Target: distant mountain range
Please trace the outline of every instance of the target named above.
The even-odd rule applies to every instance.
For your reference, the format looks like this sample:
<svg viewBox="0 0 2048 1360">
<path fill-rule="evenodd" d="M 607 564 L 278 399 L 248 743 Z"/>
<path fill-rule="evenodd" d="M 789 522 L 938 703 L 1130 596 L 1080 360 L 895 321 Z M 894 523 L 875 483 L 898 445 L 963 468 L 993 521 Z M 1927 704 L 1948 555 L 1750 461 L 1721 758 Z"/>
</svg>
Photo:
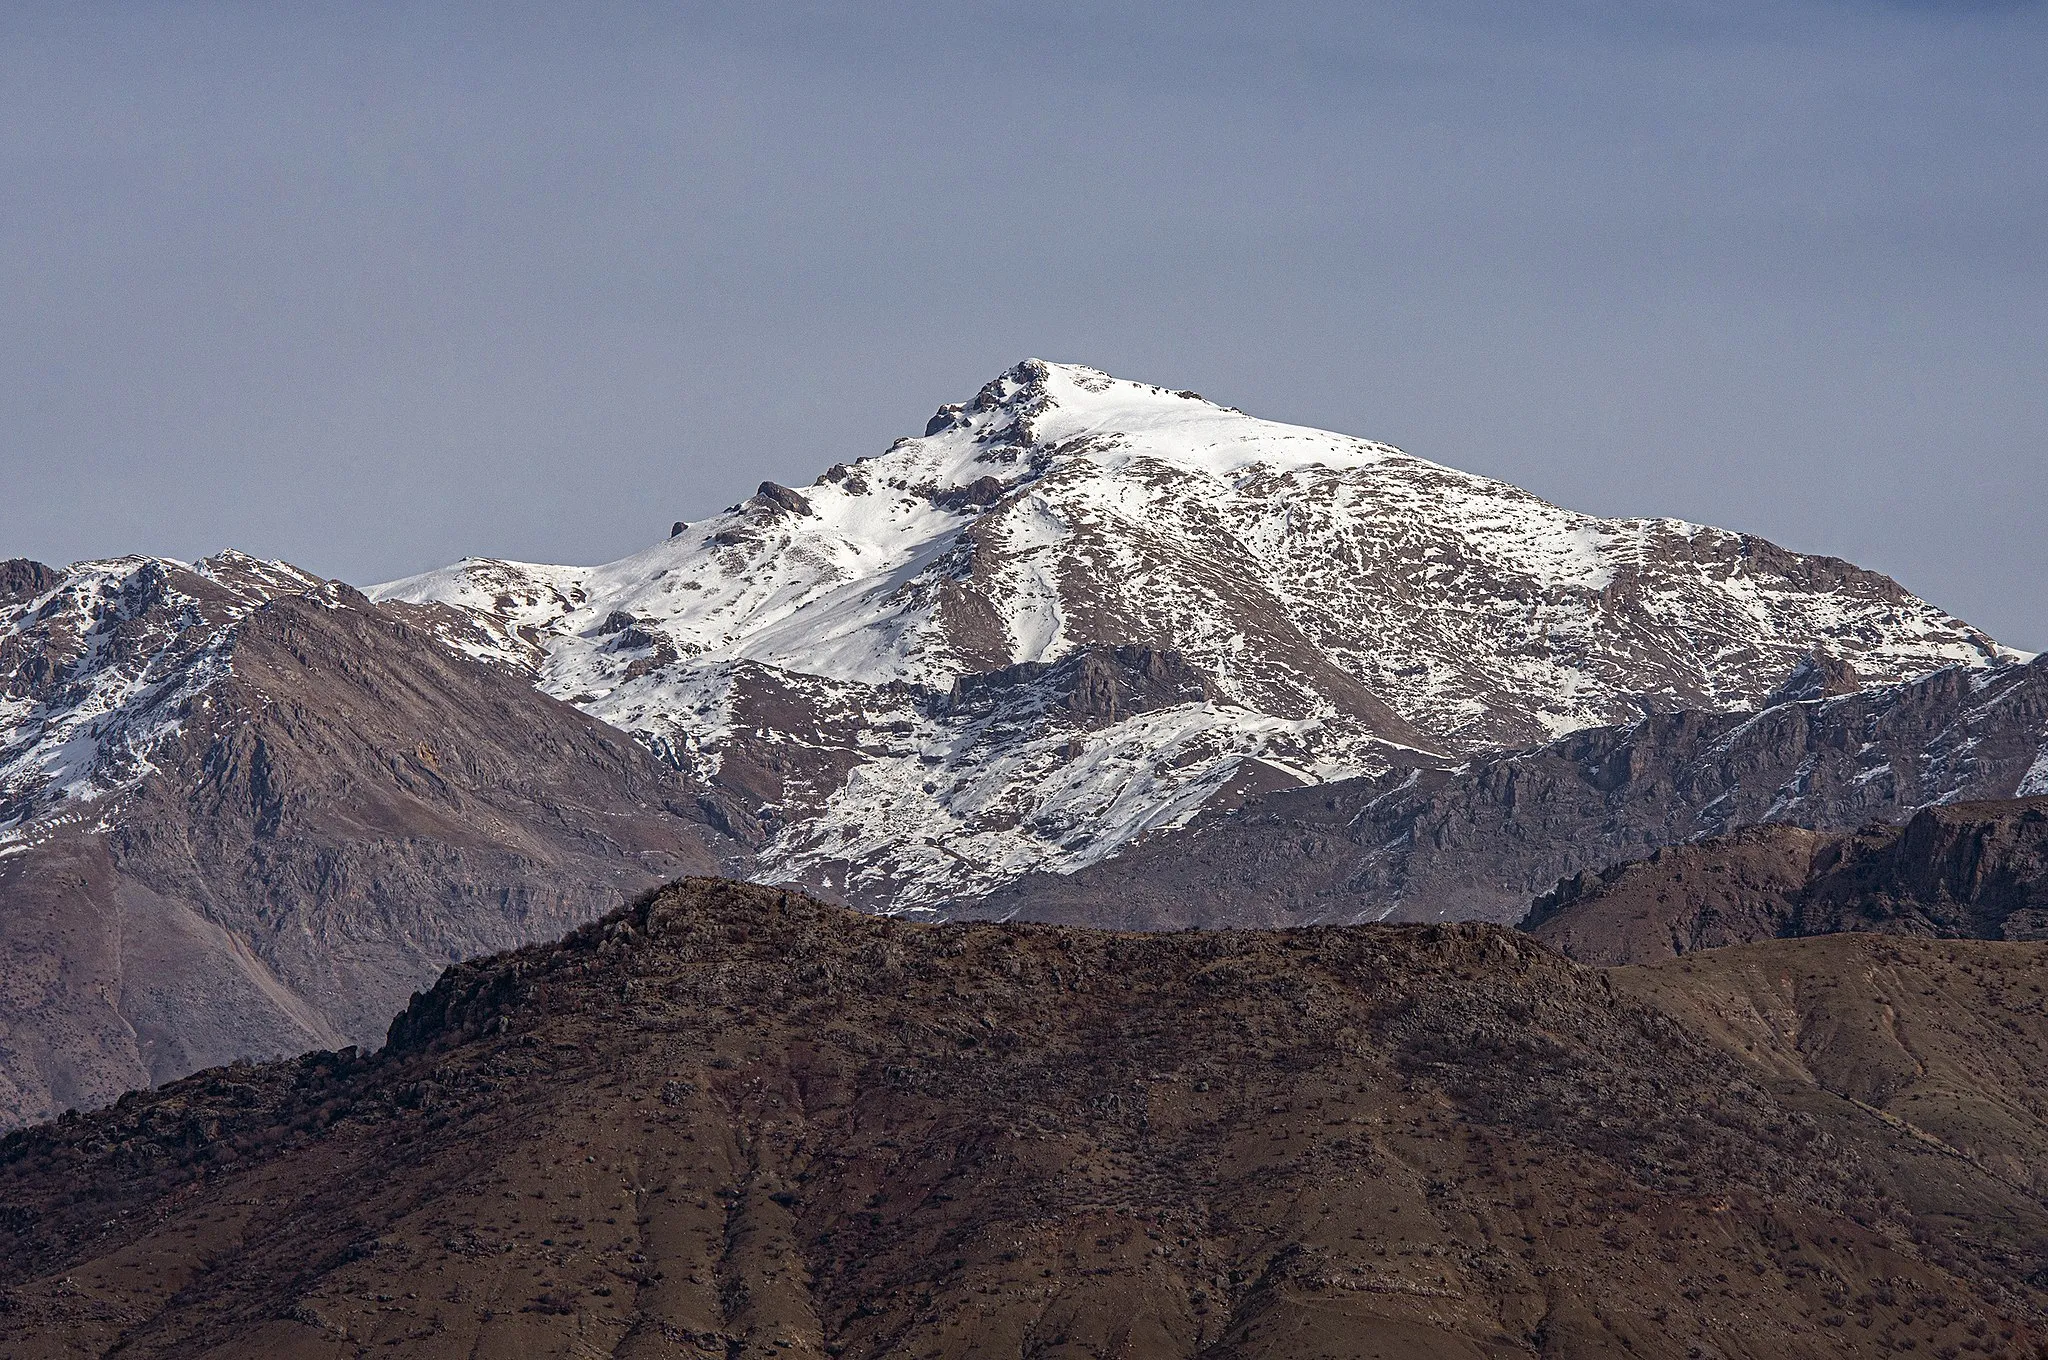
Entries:
<svg viewBox="0 0 2048 1360">
<path fill-rule="evenodd" d="M 775 485 L 620 562 L 585 569 L 477 559 L 364 591 L 244 556 L 0 566 L 0 1123 L 36 1119 L 212 1063 L 379 1039 L 385 1018 L 453 959 L 555 935 L 641 889 L 686 871 L 786 883 L 871 911 L 1153 926 L 1475 918 L 1512 923 L 1561 879 L 1760 822 L 1839 830 L 1949 802 L 2048 791 L 2047 670 L 1871 571 L 1675 520 L 1601 520 L 1368 441 L 1257 419 L 1200 397 L 1033 359 L 878 455 L 841 462 L 801 490 Z"/>
</svg>

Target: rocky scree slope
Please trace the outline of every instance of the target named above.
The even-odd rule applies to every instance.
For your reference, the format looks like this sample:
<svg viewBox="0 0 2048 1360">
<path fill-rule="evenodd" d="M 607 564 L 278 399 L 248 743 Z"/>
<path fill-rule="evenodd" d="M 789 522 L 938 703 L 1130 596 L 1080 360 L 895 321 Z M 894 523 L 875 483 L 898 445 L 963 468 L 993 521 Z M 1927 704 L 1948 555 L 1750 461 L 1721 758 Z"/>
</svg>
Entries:
<svg viewBox="0 0 2048 1360">
<path fill-rule="evenodd" d="M 135 558 L 62 570 L 10 564 L 0 678 L 11 724 L 0 752 L 0 793 L 8 812 L 0 863 L 0 1127 L 31 1121 L 223 1061 L 376 1041 L 393 1009 L 452 960 L 556 935 L 639 889 L 685 872 L 745 866 L 744 849 L 710 827 L 690 784 L 626 737 L 516 679 L 442 647 L 405 606 L 377 606 L 347 587 L 232 553 L 193 565 Z"/>
<path fill-rule="evenodd" d="M 1574 958 L 1597 965 L 1644 962 L 1750 941 L 1851 931 L 2033 941 L 2048 939 L 2048 798 L 1937 806 L 1923 810 L 1902 825 L 1868 827 L 1856 832 L 1828 834 L 1780 825 L 1752 826 L 1732 836 L 1661 850 L 1648 858 L 1575 875 L 1535 902 L 1523 928 Z"/>
<path fill-rule="evenodd" d="M 1272 793 L 1069 875 L 1036 874 L 951 909 L 961 916 L 1034 919 L 1144 929 L 1372 920 L 1477 919 L 1513 924 L 1562 879 L 1759 823 L 1835 831 L 1909 819 L 1922 808 L 2048 794 L 2048 658 L 2029 663 L 1947 669 L 1913 682 L 1828 696 L 1817 667 L 1804 667 L 1779 701 L 1755 713 L 1683 712 L 1648 716 L 1626 725 L 1588 729 L 1532 749 L 1477 757 L 1454 769 L 1416 771 Z"/>
<path fill-rule="evenodd" d="M 477 559 L 373 590 L 375 598 L 444 606 L 443 638 L 630 732 L 678 768 L 725 790 L 730 829 L 761 846 L 762 873 L 870 907 L 909 910 L 989 889 L 1033 870 L 1069 871 L 1253 791 L 1436 764 L 1655 711 L 1753 708 L 1816 646 L 1880 684 L 2011 656 L 1988 638 L 1870 571 L 1679 520 L 1601 520 L 1365 440 L 1267 421 L 1179 392 L 1031 359 L 878 456 L 836 465 L 803 490 L 776 486 L 625 560 L 592 569 Z M 1043 667 L 1134 652 L 1162 657 L 1200 677 L 1177 702 L 1129 710 L 1076 706 Z"/>
<path fill-rule="evenodd" d="M 393 1024 L 387 1048 L 215 1071 L 0 1141 L 0 1345 L 11 1355 L 413 1356 L 566 1355 L 1621 1357 L 2038 1354 L 2048 1225 L 2027 1155 L 2045 1142 L 2038 1096 L 2048 1059 L 2039 952 L 1992 944 L 1790 942 L 1759 969 L 1590 971 L 1508 931 L 1477 925 L 1133 936 L 999 925 L 929 926 L 853 914 L 764 888 L 693 880 L 550 945 L 452 969 Z M 1925 1058 L 1907 1071 L 1881 1040 L 1796 1045 L 1784 1036 L 1878 1017 Z"/>
</svg>

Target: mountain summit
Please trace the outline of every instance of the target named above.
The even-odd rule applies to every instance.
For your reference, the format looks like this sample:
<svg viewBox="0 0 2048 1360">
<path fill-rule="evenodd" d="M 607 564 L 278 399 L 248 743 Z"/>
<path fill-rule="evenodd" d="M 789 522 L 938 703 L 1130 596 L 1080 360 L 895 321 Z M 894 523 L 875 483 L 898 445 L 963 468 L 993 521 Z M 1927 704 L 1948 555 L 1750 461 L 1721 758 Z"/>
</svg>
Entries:
<svg viewBox="0 0 2048 1360">
<path fill-rule="evenodd" d="M 1249 793 L 1412 766 L 1454 764 L 1466 755 L 1665 710 L 1754 708 L 1818 655 L 1870 685 L 2015 655 L 1879 574 L 1744 535 L 1667 519 L 1600 519 L 1367 440 L 1259 419 L 1187 392 L 1114 378 L 1090 368 L 1027 359 L 880 455 L 834 466 L 801 491 L 767 483 L 750 499 L 624 560 L 591 569 L 478 559 L 372 590 L 374 598 L 437 606 L 435 628 L 450 645 L 528 674 L 547 692 L 631 732 L 672 765 L 715 786 L 725 826 L 761 848 L 762 873 L 873 907 L 922 907 L 1040 870 L 1069 870 Z M 1099 691 L 1150 694 L 1140 704 L 1094 703 L 1072 688 L 1084 654 Z M 1169 697 L 1130 667 L 1183 677 Z"/>
</svg>

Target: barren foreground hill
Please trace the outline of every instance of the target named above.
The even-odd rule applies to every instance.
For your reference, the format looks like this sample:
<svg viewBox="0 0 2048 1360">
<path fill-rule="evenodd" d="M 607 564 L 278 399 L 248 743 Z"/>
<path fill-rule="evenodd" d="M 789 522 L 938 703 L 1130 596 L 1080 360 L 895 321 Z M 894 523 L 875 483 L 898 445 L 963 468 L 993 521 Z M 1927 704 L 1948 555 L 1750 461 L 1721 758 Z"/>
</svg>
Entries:
<svg viewBox="0 0 2048 1360">
<path fill-rule="evenodd" d="M 1602 973 L 1500 928 L 1471 924 L 1138 936 L 1046 926 L 922 925 L 856 915 L 771 889 L 690 879 L 553 944 L 453 968 L 394 1023 L 387 1049 L 212 1071 L 0 1142 L 0 1352 L 12 1356 L 917 1356 L 1309 1357 L 2023 1355 L 2048 1354 L 2048 1214 L 2040 1199 L 2048 960 L 2035 945 L 1849 936 L 1778 942 Z"/>
</svg>

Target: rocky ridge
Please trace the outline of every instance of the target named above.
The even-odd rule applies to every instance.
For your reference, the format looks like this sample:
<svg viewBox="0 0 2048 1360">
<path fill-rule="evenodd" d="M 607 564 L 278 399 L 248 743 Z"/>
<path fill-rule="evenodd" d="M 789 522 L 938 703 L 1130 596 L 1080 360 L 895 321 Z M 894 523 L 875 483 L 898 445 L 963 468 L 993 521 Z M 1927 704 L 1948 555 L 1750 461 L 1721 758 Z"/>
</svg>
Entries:
<svg viewBox="0 0 2048 1360">
<path fill-rule="evenodd" d="M 1523 928 L 1574 958 L 1599 965 L 1644 962 L 1760 940 L 1854 931 L 1956 938 L 2048 941 L 2048 797 L 1947 805 L 1923 809 L 1904 823 L 1831 834 L 1776 824 L 1750 827 L 1734 835 L 1666 849 L 1640 860 L 1585 872 L 1566 880 L 1534 903 Z"/>
<path fill-rule="evenodd" d="M 1856 938 L 1779 942 L 1649 969 L 1592 972 L 1503 929 L 1472 925 L 1131 936 L 1003 925 L 935 926 L 858 916 L 768 889 L 694 880 L 548 945 L 452 969 L 394 1022 L 386 1049 L 219 1070 L 0 1142 L 0 1348 L 25 1360 L 116 1350 L 130 1356 L 682 1355 L 1276 1357 L 1728 1356 L 2035 1355 L 2045 1332 L 2040 1085 L 2048 1066 L 2040 952 L 2011 945 Z"/>
</svg>

